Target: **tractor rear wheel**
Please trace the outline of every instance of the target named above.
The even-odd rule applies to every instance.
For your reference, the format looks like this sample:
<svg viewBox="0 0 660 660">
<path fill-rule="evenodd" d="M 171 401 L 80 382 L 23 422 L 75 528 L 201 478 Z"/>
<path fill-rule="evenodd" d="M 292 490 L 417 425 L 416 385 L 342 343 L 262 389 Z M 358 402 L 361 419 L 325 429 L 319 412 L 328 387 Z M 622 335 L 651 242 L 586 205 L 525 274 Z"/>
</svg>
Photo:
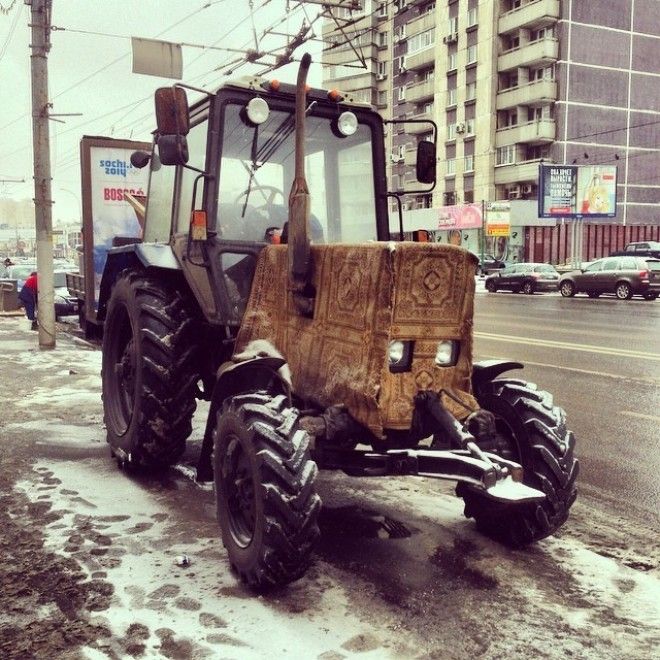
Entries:
<svg viewBox="0 0 660 660">
<path fill-rule="evenodd" d="M 114 453 L 127 456 L 130 466 L 157 469 L 173 465 L 184 451 L 186 439 L 192 431 L 191 421 L 196 405 L 195 398 L 198 369 L 194 329 L 195 321 L 181 294 L 176 288 L 142 272 L 125 271 L 116 282 L 109 303 L 104 329 L 102 364 L 102 384 L 104 415 L 108 440 Z"/>
<path fill-rule="evenodd" d="M 302 577 L 310 565 L 312 554 L 319 536 L 318 517 L 322 501 L 314 489 L 318 470 L 310 456 L 309 435 L 298 426 L 298 410 L 287 406 L 287 398 L 283 395 L 272 397 L 264 392 L 237 395 L 226 400 L 217 416 L 214 433 L 214 472 L 217 513 L 223 541 L 228 553 L 231 565 L 242 581 L 258 592 L 285 585 Z"/>
<path fill-rule="evenodd" d="M 494 501 L 473 488 L 460 483 L 456 493 L 465 500 L 465 516 L 474 518 L 480 531 L 509 546 L 520 547 L 547 537 L 557 531 L 567 521 L 569 510 L 578 495 L 575 483 L 579 467 L 574 451 L 575 442 L 573 434 L 566 428 L 564 410 L 552 404 L 552 397 L 549 393 L 537 390 L 535 385 L 516 379 L 498 379 L 486 384 L 477 395 L 480 406 L 494 414 L 498 433 L 493 446 L 481 448 L 522 464 L 524 484 L 545 492 L 545 501 L 522 504 L 510 504 Z"/>
</svg>

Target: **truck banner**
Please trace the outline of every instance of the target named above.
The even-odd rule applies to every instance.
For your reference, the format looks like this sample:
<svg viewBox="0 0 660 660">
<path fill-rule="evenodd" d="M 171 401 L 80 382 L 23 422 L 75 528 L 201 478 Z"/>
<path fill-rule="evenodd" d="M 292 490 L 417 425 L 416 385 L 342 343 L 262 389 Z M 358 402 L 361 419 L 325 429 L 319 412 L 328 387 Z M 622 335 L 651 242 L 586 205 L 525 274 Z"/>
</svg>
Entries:
<svg viewBox="0 0 660 660">
<path fill-rule="evenodd" d="M 99 290 L 108 248 L 112 246 L 113 237 L 140 238 L 143 230 L 140 217 L 126 198 L 127 193 L 139 197 L 146 196 L 149 168 L 139 169 L 132 166 L 130 156 L 135 150 L 150 150 L 151 145 L 146 143 L 99 137 L 83 137 L 81 144 L 82 187 L 83 205 L 83 240 L 86 289 L 85 307 L 88 316 L 95 317 L 98 306 Z"/>
</svg>

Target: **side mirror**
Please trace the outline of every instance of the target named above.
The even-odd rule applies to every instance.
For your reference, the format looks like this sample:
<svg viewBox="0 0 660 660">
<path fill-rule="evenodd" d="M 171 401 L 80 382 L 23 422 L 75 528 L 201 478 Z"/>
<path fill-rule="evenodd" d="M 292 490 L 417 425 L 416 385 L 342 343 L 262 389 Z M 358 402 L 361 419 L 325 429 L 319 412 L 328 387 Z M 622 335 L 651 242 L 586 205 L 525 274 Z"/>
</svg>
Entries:
<svg viewBox="0 0 660 660">
<path fill-rule="evenodd" d="M 130 161 L 133 166 L 138 169 L 142 169 L 148 164 L 151 159 L 151 154 L 147 152 L 143 151 L 136 151 L 131 154 Z"/>
<path fill-rule="evenodd" d="M 188 162 L 189 156 L 187 141 L 185 135 L 160 135 L 158 138 L 158 151 L 160 162 L 164 165 L 184 165 Z"/>
<path fill-rule="evenodd" d="M 418 143 L 416 161 L 416 177 L 419 182 L 429 184 L 435 183 L 436 179 L 436 145 L 432 142 L 425 140 Z"/>
<path fill-rule="evenodd" d="M 167 87 L 157 89 L 155 93 L 155 104 L 157 127 L 159 135 L 173 135 L 186 136 L 190 128 L 189 111 L 187 97 L 185 90 L 179 87 Z"/>
</svg>

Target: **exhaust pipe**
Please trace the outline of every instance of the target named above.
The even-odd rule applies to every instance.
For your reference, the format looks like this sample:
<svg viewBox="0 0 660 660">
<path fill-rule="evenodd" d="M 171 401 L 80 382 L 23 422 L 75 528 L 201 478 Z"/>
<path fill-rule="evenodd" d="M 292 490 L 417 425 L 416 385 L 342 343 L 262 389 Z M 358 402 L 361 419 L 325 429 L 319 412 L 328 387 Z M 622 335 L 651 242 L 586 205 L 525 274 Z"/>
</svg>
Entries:
<svg viewBox="0 0 660 660">
<path fill-rule="evenodd" d="M 302 58 L 297 78 L 295 118 L 295 175 L 289 197 L 288 252 L 289 286 L 297 310 L 301 315 L 311 317 L 313 313 L 315 292 L 311 283 L 312 271 L 309 232 L 310 196 L 305 176 L 304 149 L 306 103 L 306 80 L 312 57 L 306 52 Z"/>
</svg>

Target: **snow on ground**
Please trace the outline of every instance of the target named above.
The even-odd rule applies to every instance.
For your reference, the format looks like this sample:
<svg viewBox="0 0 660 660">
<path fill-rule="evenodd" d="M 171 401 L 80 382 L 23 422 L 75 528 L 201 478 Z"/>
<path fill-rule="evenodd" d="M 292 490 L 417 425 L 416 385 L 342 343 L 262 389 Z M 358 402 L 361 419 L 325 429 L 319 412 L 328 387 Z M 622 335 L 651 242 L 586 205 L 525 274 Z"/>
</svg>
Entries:
<svg viewBox="0 0 660 660">
<path fill-rule="evenodd" d="M 107 625 L 119 639 L 133 626 L 143 631 L 142 640 L 148 650 L 144 657 L 159 657 L 164 638 L 176 639 L 176 643 L 192 646 L 199 656 L 247 659 L 268 657 L 311 658 L 334 653 L 325 657 L 396 658 L 402 649 L 388 649 L 369 625 L 353 615 L 344 590 L 319 574 L 308 579 L 316 583 L 314 609 L 304 616 L 294 616 L 285 607 L 282 612 L 269 601 L 247 594 L 231 574 L 215 525 L 201 525 L 197 536 L 190 538 L 183 533 L 179 514 L 168 505 L 166 493 L 155 495 L 121 473 L 112 462 L 92 459 L 85 461 L 38 461 L 33 480 L 21 482 L 16 486 L 35 502 L 46 496 L 62 517 L 46 527 L 47 546 L 55 552 L 62 551 L 83 565 L 91 578 L 102 579 L 114 585 L 114 593 L 109 609 L 94 615 L 91 622 Z M 176 566 L 177 557 L 186 554 L 192 561 L 188 567 Z M 103 657 L 96 650 L 88 657 Z"/>
</svg>

